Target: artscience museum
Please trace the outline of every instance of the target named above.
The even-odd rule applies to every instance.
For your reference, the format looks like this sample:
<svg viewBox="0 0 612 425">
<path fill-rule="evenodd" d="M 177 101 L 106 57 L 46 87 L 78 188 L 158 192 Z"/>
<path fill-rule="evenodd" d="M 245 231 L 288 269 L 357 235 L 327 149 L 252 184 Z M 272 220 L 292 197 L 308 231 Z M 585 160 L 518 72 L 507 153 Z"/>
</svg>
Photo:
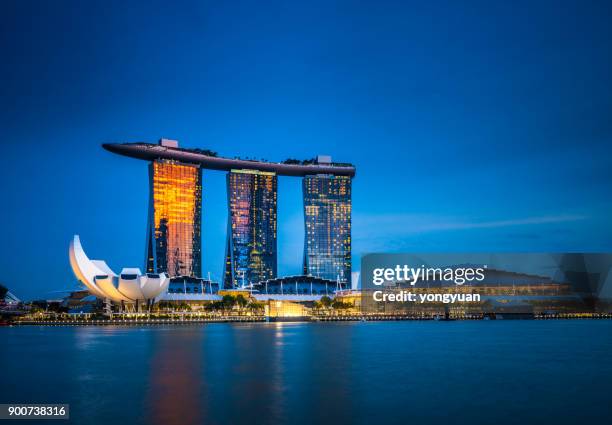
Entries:
<svg viewBox="0 0 612 425">
<path fill-rule="evenodd" d="M 166 292 L 171 279 L 164 273 L 150 273 L 142 274 L 139 268 L 124 268 L 118 275 L 112 271 L 105 261 L 99 260 L 90 260 L 83 250 L 79 236 L 75 235 L 70 244 L 69 253 L 70 263 L 75 276 L 86 286 L 90 293 L 101 299 L 108 300 L 121 304 L 129 309 L 133 308 L 137 310 L 140 303 L 149 303 L 154 301 L 156 297 Z"/>
</svg>

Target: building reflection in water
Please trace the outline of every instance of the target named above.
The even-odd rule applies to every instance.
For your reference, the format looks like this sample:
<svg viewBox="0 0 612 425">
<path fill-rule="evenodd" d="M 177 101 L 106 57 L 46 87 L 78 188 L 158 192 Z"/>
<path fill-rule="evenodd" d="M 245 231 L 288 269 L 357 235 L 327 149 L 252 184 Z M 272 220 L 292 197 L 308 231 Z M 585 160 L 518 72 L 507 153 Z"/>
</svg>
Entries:
<svg viewBox="0 0 612 425">
<path fill-rule="evenodd" d="M 163 425 L 178 424 L 182 425 L 199 424 L 203 423 L 207 408 L 205 388 L 202 384 L 206 382 L 203 372 L 202 363 L 202 346 L 205 335 L 205 328 L 199 327 L 186 327 L 184 328 L 172 328 L 155 332 L 155 337 L 152 341 L 152 358 L 150 362 L 148 393 L 145 402 L 145 412 L 149 416 L 147 423 Z"/>
<path fill-rule="evenodd" d="M 253 420 L 257 423 L 279 423 L 283 418 L 282 404 L 283 400 L 283 372 L 282 353 L 277 350 L 276 343 L 280 338 L 274 330 L 274 325 L 248 324 L 228 327 L 231 334 L 231 342 L 233 350 L 224 366 L 228 377 L 227 388 L 229 399 L 222 403 L 224 407 L 224 422 L 234 424 L 249 423 Z M 245 411 L 250 413 L 245 417 Z"/>
<path fill-rule="evenodd" d="M 272 323 L 268 324 L 215 324 L 158 330 L 151 342 L 153 356 L 150 361 L 145 406 L 149 416 L 147 422 L 155 424 L 240 424 L 348 422 L 355 407 L 350 356 L 353 335 L 352 326 L 293 323 Z"/>
<path fill-rule="evenodd" d="M 276 323 L 267 325 L 257 324 L 232 327 L 234 349 L 228 377 L 230 399 L 225 403 L 227 415 L 224 421 L 234 424 L 251 423 L 251 418 L 257 423 L 348 423 L 354 410 L 351 378 L 350 353 L 352 341 L 352 328 L 326 324 L 321 326 L 302 323 Z"/>
</svg>

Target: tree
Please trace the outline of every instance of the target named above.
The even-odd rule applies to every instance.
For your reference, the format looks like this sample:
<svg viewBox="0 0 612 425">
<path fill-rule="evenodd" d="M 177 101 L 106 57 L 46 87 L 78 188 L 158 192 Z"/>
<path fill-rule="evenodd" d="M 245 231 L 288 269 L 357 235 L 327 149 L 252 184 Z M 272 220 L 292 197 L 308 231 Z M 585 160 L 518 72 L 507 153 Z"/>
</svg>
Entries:
<svg viewBox="0 0 612 425">
<path fill-rule="evenodd" d="M 301 164 L 301 161 L 297 159 L 289 158 L 282 162 L 285 164 Z"/>
<path fill-rule="evenodd" d="M 160 301 L 158 304 L 158 309 L 161 310 L 167 310 L 172 308 L 173 306 L 173 304 L 171 302 L 167 301 Z"/>
<path fill-rule="evenodd" d="M 330 307 L 332 303 L 332 299 L 331 298 L 327 296 L 323 296 L 322 298 L 321 296 L 320 302 L 325 308 L 329 308 Z"/>
<path fill-rule="evenodd" d="M 234 306 L 236 303 L 236 297 L 232 296 L 234 295 L 224 295 L 222 299 L 223 307 L 224 310 L 231 310 Z"/>
<path fill-rule="evenodd" d="M 207 149 L 202 149 L 196 148 L 191 150 L 197 153 L 201 153 L 201 154 L 213 157 L 217 157 L 218 155 L 218 153 L 214 151 Z"/>
<path fill-rule="evenodd" d="M 249 303 L 249 308 L 250 308 L 252 312 L 259 312 L 264 310 L 265 308 L 265 304 L 262 302 L 253 301 Z"/>
<path fill-rule="evenodd" d="M 239 310 L 241 310 L 248 305 L 248 300 L 241 294 L 240 294 L 235 297 L 235 302 L 238 306 Z"/>
<path fill-rule="evenodd" d="M 340 310 L 343 309 L 347 309 L 353 306 L 349 303 L 346 303 L 342 301 L 335 299 L 334 299 L 331 305 L 332 305 L 332 308 Z"/>
<path fill-rule="evenodd" d="M 8 292 L 8 288 L 1 284 L 0 285 L 0 299 L 4 299 L 5 297 Z"/>
</svg>

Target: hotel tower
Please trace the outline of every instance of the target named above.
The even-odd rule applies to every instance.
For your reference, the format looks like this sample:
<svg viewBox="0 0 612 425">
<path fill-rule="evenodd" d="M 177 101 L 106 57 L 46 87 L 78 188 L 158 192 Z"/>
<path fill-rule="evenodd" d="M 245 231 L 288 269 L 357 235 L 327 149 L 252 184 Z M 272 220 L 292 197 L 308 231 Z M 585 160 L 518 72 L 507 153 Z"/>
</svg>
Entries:
<svg viewBox="0 0 612 425">
<path fill-rule="evenodd" d="M 224 281 L 224 288 L 230 288 L 244 284 L 260 282 L 277 276 L 277 177 L 275 173 L 252 170 L 233 170 L 227 174 L 228 212 L 228 224 Z"/>
<path fill-rule="evenodd" d="M 343 283 L 350 283 L 351 273 L 351 178 L 347 176 L 323 175 L 304 176 L 303 185 L 304 219 L 305 227 L 304 250 L 304 259 L 303 264 L 304 274 L 332 280 L 339 280 Z"/>
<path fill-rule="evenodd" d="M 201 216 L 202 194 L 201 171 L 198 165 L 185 164 L 169 160 L 154 160 L 149 165 L 150 189 L 146 252 L 146 272 L 151 273 L 166 273 L 170 276 L 201 276 Z"/>
</svg>

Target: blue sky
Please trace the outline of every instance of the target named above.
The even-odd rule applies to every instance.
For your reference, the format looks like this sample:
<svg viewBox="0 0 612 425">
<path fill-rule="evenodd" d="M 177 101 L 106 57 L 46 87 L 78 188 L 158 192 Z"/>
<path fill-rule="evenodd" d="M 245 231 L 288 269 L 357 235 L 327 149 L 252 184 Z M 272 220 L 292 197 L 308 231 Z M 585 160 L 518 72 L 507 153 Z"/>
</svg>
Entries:
<svg viewBox="0 0 612 425">
<path fill-rule="evenodd" d="M 1 97 L 2 154 L 0 160 L 3 200 L 0 212 L 3 228 L 0 255 L 1 281 L 22 298 L 44 297 L 48 291 L 75 286 L 67 258 L 68 240 L 77 232 L 91 257 L 105 259 L 114 268 L 143 265 L 147 199 L 147 164 L 105 152 L 100 144 L 115 141 L 154 141 L 161 137 L 178 139 L 182 146 L 207 148 L 231 157 L 237 155 L 273 160 L 327 154 L 358 166 L 354 187 L 354 268 L 359 269 L 359 257 L 366 252 L 437 251 L 610 251 L 612 247 L 612 45 L 612 8 L 609 2 L 553 1 L 446 1 L 422 2 L 183 2 L 179 4 L 127 2 L 3 2 Z M 303 228 L 299 179 L 279 179 L 279 274 L 298 273 L 301 268 Z M 204 172 L 203 269 L 220 276 L 226 228 L 225 178 L 221 172 Z"/>
</svg>

